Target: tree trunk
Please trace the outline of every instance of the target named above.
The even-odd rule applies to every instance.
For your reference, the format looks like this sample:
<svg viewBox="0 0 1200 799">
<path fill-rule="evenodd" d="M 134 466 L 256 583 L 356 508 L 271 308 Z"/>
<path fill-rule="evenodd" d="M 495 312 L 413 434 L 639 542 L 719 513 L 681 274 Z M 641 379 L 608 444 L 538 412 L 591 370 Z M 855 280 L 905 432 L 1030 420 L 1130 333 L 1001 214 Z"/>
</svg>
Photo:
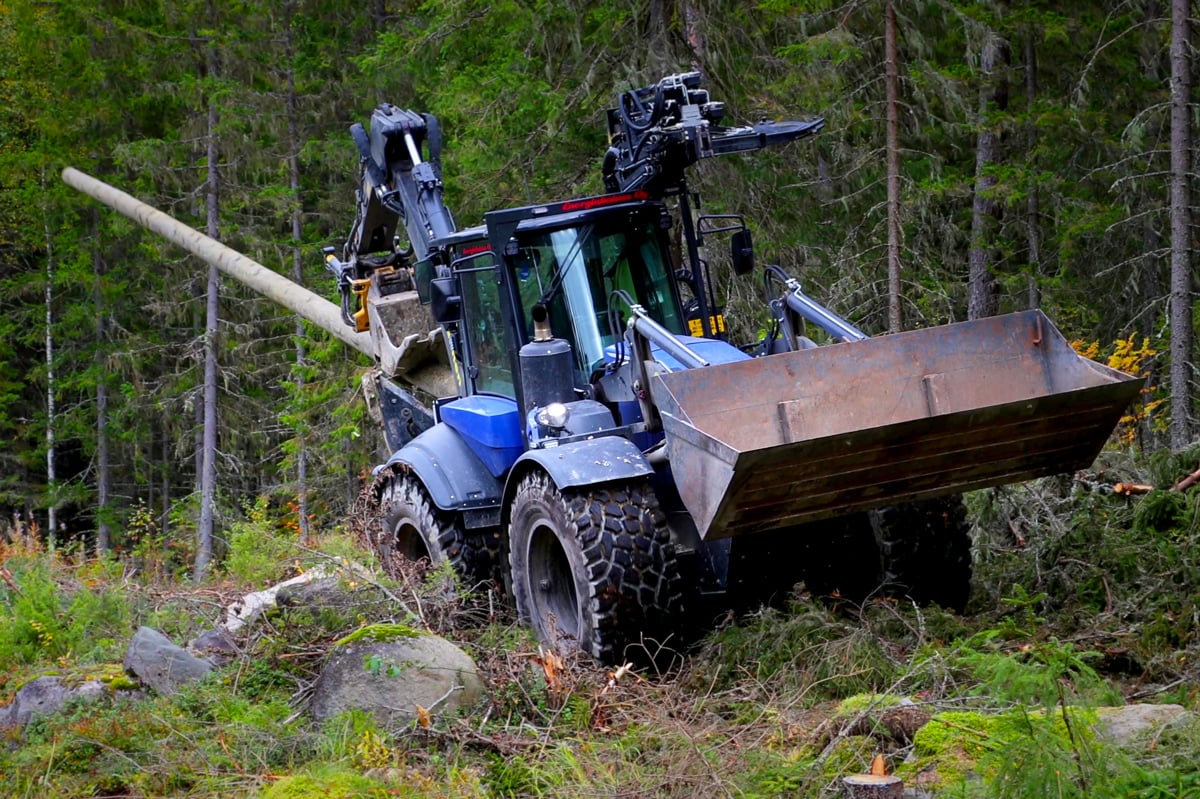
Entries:
<svg viewBox="0 0 1200 799">
<path fill-rule="evenodd" d="M 161 499 L 161 514 L 158 523 L 159 532 L 163 540 L 168 540 L 173 526 L 170 517 L 170 508 L 172 500 L 171 482 L 172 472 L 171 443 L 170 436 L 165 428 L 159 431 L 161 438 L 160 463 Z"/>
<path fill-rule="evenodd" d="M 219 271 L 215 265 L 210 265 L 206 291 L 206 321 L 204 339 L 204 417 L 202 450 L 201 501 L 194 572 L 194 579 L 199 582 L 205 577 L 213 555 L 213 545 L 216 487 L 217 419 L 217 357 Z M 219 238 L 218 222 L 219 208 L 219 184 L 217 138 L 218 115 L 215 98 L 208 99 L 206 156 L 208 177 L 206 192 L 207 219 L 206 232 L 213 239 Z M 208 72 L 210 80 L 215 80 L 217 71 L 215 44 L 210 43 L 208 50 Z"/>
<path fill-rule="evenodd" d="M 648 11 L 648 27 L 645 40 L 649 67 L 653 74 L 668 74 L 674 64 L 669 34 L 673 15 L 674 3 L 667 0 L 650 0 Z"/>
<path fill-rule="evenodd" d="M 998 308 L 996 282 L 992 270 L 997 260 L 994 243 L 998 225 L 999 206 L 992 194 L 996 181 L 993 170 L 1000 160 L 1000 138 L 995 121 L 989 119 L 991 109 L 1002 111 L 1007 107 L 1007 69 L 1009 61 L 1008 43 L 993 32 L 986 38 L 980 60 L 982 76 L 979 103 L 975 191 L 972 212 L 971 240 L 968 258 L 968 319 L 976 319 L 996 315 Z"/>
<path fill-rule="evenodd" d="M 97 492 L 96 533 L 96 552 L 99 557 L 111 550 L 112 528 L 110 517 L 111 487 L 111 469 L 107 426 L 108 402 L 106 374 L 102 369 L 96 380 L 96 488 Z M 104 272 L 104 264 L 100 252 L 99 227 L 96 213 L 93 209 L 91 218 L 93 239 L 92 250 L 93 278 L 94 282 L 93 301 L 96 318 L 96 344 L 102 356 L 106 353 L 107 321 L 102 283 Z"/>
<path fill-rule="evenodd" d="M 1027 308 L 1036 310 L 1040 305 L 1040 291 L 1039 287 L 1040 267 L 1040 250 L 1041 240 L 1039 199 L 1036 179 L 1030 179 L 1028 185 L 1028 192 L 1026 206 L 1026 233 L 1029 274 L 1027 280 Z M 1028 153 L 1033 154 L 1037 143 L 1036 124 L 1033 120 L 1033 108 L 1037 94 L 1037 73 L 1034 28 L 1029 28 L 1025 40 L 1025 78 L 1027 103 L 1030 113 L 1026 146 Z M 1030 164 L 1030 170 L 1036 172 L 1036 164 Z"/>
<path fill-rule="evenodd" d="M 58 526 L 57 517 L 56 436 L 57 413 L 55 396 L 56 390 L 54 358 L 53 315 L 53 282 L 54 278 L 53 241 L 49 218 L 44 168 L 41 179 L 42 188 L 44 233 L 46 250 L 45 297 L 45 336 L 44 341 L 47 375 L 46 410 L 47 414 L 46 429 L 47 511 L 47 546 L 52 553 L 55 549 Z"/>
<path fill-rule="evenodd" d="M 704 73 L 707 44 L 702 13 L 698 5 L 690 0 L 685 0 L 683 7 L 683 15 L 685 31 L 685 36 L 692 54 L 690 66 L 692 70 Z"/>
<path fill-rule="evenodd" d="M 294 52 L 292 38 L 292 23 L 293 3 L 288 2 L 285 12 L 285 43 L 288 66 L 286 76 L 287 83 L 288 155 L 289 185 L 293 207 L 291 215 L 293 278 L 298 285 L 303 285 L 302 206 L 298 152 L 301 145 L 298 128 L 298 101 L 295 86 Z M 302 427 L 296 431 L 298 441 L 296 471 L 298 530 L 300 541 L 307 545 L 311 540 L 308 515 L 308 451 L 305 431 Z M 304 368 L 306 360 L 303 319 L 297 316 L 295 332 L 295 368 L 293 377 L 296 391 L 299 395 L 304 389 Z"/>
<path fill-rule="evenodd" d="M 899 116 L 898 97 L 897 27 L 894 0 L 885 0 L 885 68 L 886 104 L 887 195 L 888 260 L 889 332 L 896 333 L 902 329 L 900 196 Z"/>
<path fill-rule="evenodd" d="M 1171 339 L 1170 391 L 1171 395 L 1170 442 L 1172 448 L 1182 448 L 1192 441 L 1190 373 L 1192 369 L 1192 327 L 1191 292 L 1189 179 L 1190 157 L 1190 122 L 1188 105 L 1190 98 L 1190 36 L 1188 16 L 1190 3 L 1186 0 L 1172 0 L 1171 72 L 1170 177 L 1171 260 L 1170 317 Z"/>
<path fill-rule="evenodd" d="M 843 793 L 844 799 L 901 799 L 903 792 L 903 781 L 894 776 L 867 774 L 847 776 L 843 778 Z"/>
</svg>

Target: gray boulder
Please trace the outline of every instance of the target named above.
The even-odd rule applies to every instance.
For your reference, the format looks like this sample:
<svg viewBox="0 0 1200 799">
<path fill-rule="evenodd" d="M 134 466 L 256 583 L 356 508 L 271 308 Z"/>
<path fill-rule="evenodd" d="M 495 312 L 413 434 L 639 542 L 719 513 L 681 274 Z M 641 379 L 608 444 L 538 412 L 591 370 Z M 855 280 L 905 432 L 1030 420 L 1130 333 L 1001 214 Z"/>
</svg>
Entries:
<svg viewBox="0 0 1200 799">
<path fill-rule="evenodd" d="M 434 715 L 454 713 L 472 706 L 484 695 L 484 688 L 475 663 L 465 651 L 443 638 L 426 632 L 379 641 L 365 637 L 335 647 L 316 683 L 309 710 L 316 720 L 325 720 L 356 708 L 373 713 L 381 725 L 391 728 L 406 725 L 416 718 L 418 705 Z"/>
<path fill-rule="evenodd" d="M 1183 706 L 1176 704 L 1135 704 L 1126 706 L 1099 708 L 1096 729 L 1098 734 L 1122 746 L 1127 746 L 1139 740 L 1159 734 L 1167 725 L 1186 723 L 1190 715 Z"/>
<path fill-rule="evenodd" d="M 225 630 L 219 628 L 206 630 L 190 641 L 187 646 L 188 651 L 197 656 L 207 660 L 217 667 L 223 666 L 233 661 L 239 654 L 239 649 L 232 635 Z"/>
<path fill-rule="evenodd" d="M 330 607 L 340 609 L 352 604 L 351 594 L 338 576 L 330 576 L 303 583 L 286 585 L 276 593 L 276 604 L 282 608 L 305 608 L 314 609 Z"/>
<path fill-rule="evenodd" d="M 161 633 L 151 628 L 143 626 L 138 629 L 130 643 L 124 659 L 124 668 L 144 685 L 162 695 L 172 695 L 185 684 L 201 679 L 211 672 L 214 667 L 210 661 L 196 656 L 172 642 Z"/>
<path fill-rule="evenodd" d="M 50 715 L 56 712 L 71 699 L 82 698 L 95 701 L 104 695 L 104 687 L 98 681 L 86 681 L 71 685 L 66 684 L 58 676 L 43 676 L 28 682 L 18 690 L 12 702 L 6 706 L 0 708 L 0 729 L 11 728 L 23 729 L 34 717 Z"/>
</svg>

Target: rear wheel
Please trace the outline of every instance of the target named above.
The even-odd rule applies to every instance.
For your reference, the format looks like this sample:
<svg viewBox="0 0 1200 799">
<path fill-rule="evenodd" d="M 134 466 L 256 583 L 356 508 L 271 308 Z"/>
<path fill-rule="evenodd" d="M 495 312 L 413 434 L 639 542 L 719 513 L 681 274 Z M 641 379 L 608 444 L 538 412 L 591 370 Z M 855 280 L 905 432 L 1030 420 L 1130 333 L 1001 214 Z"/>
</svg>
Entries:
<svg viewBox="0 0 1200 799">
<path fill-rule="evenodd" d="M 965 609 L 970 594 L 971 564 L 971 542 L 965 505 L 960 494 L 945 497 L 902 504 L 872 512 L 872 522 L 880 549 L 885 589 L 890 595 L 907 597 L 920 604 L 935 604 L 960 612 Z"/>
<path fill-rule="evenodd" d="M 397 558 L 413 561 L 428 560 L 433 566 L 448 562 L 464 584 L 470 587 L 492 576 L 491 559 L 485 536 L 465 533 L 457 514 L 438 509 L 419 480 L 413 474 L 394 474 L 384 478 L 377 488 L 380 522 L 374 547 L 386 571 L 394 577 L 397 573 Z"/>
<path fill-rule="evenodd" d="M 803 580 L 808 591 L 816 596 L 845 599 L 857 603 L 863 602 L 880 588 L 880 555 L 869 515 L 865 513 L 855 513 L 809 524 L 797 531 L 803 538 L 805 545 L 802 563 Z"/>
<path fill-rule="evenodd" d="M 969 524 L 961 495 L 901 504 L 863 513 L 856 513 L 808 526 L 802 533 L 808 544 L 804 554 L 803 573 L 807 589 L 815 595 L 837 597 L 860 603 L 875 595 L 908 598 L 922 605 L 936 604 L 961 613 L 969 597 L 971 572 Z"/>
<path fill-rule="evenodd" d="M 578 647 L 601 662 L 614 663 L 627 659 L 652 660 L 676 621 L 680 602 L 678 570 L 665 521 L 652 490 L 644 482 L 559 490 L 545 473 L 535 472 L 523 478 L 514 496 L 508 537 L 513 593 L 519 615 L 533 627 L 541 640 L 556 646 Z"/>
</svg>

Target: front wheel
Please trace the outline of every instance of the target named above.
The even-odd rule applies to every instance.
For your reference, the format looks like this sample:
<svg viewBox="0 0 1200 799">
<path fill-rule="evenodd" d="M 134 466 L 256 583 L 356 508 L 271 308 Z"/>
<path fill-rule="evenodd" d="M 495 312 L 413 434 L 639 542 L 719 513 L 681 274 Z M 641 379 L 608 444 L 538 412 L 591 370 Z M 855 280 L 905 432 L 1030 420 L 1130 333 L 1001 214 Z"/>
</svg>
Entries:
<svg viewBox="0 0 1200 799">
<path fill-rule="evenodd" d="M 534 471 L 520 482 L 513 500 L 508 537 L 513 592 L 519 616 L 533 627 L 540 639 L 552 645 L 578 647 L 599 661 L 610 664 L 627 659 L 654 660 L 679 616 L 680 594 L 677 564 L 664 517 L 649 485 L 641 481 L 560 491 L 546 474 Z"/>
</svg>

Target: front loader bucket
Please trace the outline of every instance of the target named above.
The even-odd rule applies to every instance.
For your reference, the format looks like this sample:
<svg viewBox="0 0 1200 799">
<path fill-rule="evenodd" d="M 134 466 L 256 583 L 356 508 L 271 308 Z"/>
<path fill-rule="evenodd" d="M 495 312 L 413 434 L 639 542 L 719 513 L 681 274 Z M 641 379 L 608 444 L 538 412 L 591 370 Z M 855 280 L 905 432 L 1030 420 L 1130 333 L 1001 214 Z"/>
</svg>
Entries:
<svg viewBox="0 0 1200 799">
<path fill-rule="evenodd" d="M 1041 311 L 1029 311 L 738 362 L 661 374 L 653 378 L 652 395 L 661 412 L 670 463 L 679 492 L 703 539 L 711 539 L 780 528 L 863 509 L 1029 479 L 1089 467 L 1143 381 L 1079 356 Z"/>
</svg>

